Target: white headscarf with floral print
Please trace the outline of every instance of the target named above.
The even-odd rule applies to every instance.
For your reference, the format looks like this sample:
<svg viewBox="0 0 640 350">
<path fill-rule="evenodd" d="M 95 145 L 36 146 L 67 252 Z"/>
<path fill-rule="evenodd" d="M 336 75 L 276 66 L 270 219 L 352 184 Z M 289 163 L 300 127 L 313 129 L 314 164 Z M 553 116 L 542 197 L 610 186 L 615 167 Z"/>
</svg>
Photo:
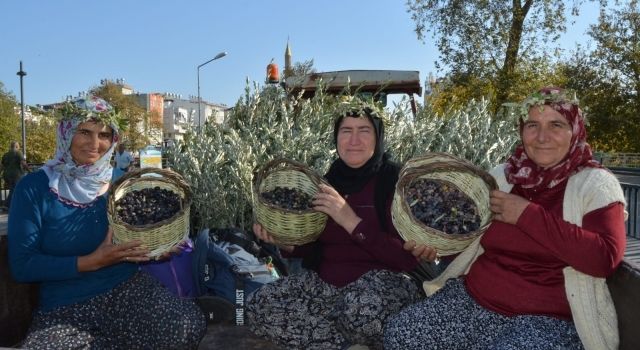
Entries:
<svg viewBox="0 0 640 350">
<path fill-rule="evenodd" d="M 81 207 L 85 207 L 95 201 L 98 196 L 102 194 L 105 186 L 110 182 L 112 175 L 112 167 L 110 163 L 110 159 L 119 139 L 119 128 L 114 122 L 109 125 L 113 130 L 112 145 L 104 155 L 93 164 L 85 165 L 77 165 L 74 161 L 70 151 L 72 140 L 79 124 L 91 120 L 97 120 L 96 115 L 113 111 L 112 107 L 104 100 L 95 96 L 87 96 L 73 101 L 73 106 L 83 112 L 72 115 L 63 115 L 63 119 L 59 123 L 56 131 L 57 135 L 57 144 L 55 157 L 45 163 L 43 168 L 49 179 L 49 188 L 58 195 L 59 200 L 68 204 Z"/>
</svg>

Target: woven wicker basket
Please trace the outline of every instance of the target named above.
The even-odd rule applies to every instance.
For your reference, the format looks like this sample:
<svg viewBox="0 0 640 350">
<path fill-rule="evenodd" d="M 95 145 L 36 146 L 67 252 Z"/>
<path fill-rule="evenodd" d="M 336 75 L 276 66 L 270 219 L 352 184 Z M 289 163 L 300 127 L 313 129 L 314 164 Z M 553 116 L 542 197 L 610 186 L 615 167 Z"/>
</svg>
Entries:
<svg viewBox="0 0 640 350">
<path fill-rule="evenodd" d="M 143 242 L 142 246 L 150 250 L 150 257 L 157 257 L 168 251 L 178 243 L 188 236 L 191 200 L 192 197 L 190 187 L 179 174 L 171 170 L 154 168 L 147 168 L 128 172 L 114 183 L 111 189 L 108 204 L 108 215 L 113 234 L 115 244 L 123 243 L 138 239 Z M 181 209 L 171 218 L 152 224 L 140 226 L 133 226 L 122 221 L 117 214 L 115 202 L 131 191 L 137 191 L 147 188 L 157 187 L 177 193 L 181 199 Z"/>
<path fill-rule="evenodd" d="M 440 256 L 452 255 L 463 251 L 472 241 L 486 230 L 492 219 L 492 214 L 490 210 L 489 197 L 490 191 L 497 188 L 496 182 L 490 174 L 466 161 L 444 153 L 430 153 L 409 160 L 401 170 L 394 195 L 392 207 L 392 220 L 399 233 L 406 241 L 413 240 L 420 244 L 425 244 L 435 248 Z M 476 205 L 481 222 L 478 230 L 463 234 L 448 234 L 428 226 L 414 217 L 406 200 L 406 191 L 417 179 L 430 179 L 447 183 L 467 195 Z"/>
<path fill-rule="evenodd" d="M 323 179 L 303 164 L 286 159 L 280 158 L 269 162 L 259 169 L 254 170 L 252 191 L 255 220 L 271 233 L 276 241 L 281 244 L 292 245 L 298 245 L 315 241 L 325 227 L 327 215 L 312 209 L 300 210 L 293 210 L 285 209 L 269 203 L 262 198 L 261 193 L 273 190 L 276 187 L 294 188 L 312 196 L 316 194 L 321 183 L 326 183 Z"/>
</svg>

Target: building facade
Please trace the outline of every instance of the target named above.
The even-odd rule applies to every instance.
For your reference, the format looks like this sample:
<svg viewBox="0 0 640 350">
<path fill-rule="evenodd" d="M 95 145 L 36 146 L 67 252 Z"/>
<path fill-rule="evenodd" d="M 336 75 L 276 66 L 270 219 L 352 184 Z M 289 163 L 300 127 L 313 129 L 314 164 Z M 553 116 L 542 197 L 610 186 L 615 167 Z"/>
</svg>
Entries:
<svg viewBox="0 0 640 350">
<path fill-rule="evenodd" d="M 144 108 L 147 114 L 141 123 L 138 127 L 142 130 L 149 139 L 150 144 L 155 145 L 161 145 L 164 138 L 163 136 L 164 120 L 163 116 L 164 112 L 164 97 L 162 94 L 154 93 L 137 93 L 130 95 L 133 97 L 137 104 Z"/>
<path fill-rule="evenodd" d="M 182 98 L 179 94 L 164 93 L 163 96 L 163 137 L 165 145 L 174 141 L 182 141 L 190 127 L 202 126 L 208 123 L 222 124 L 229 111 L 228 107 L 224 105 L 211 103 L 204 101 L 198 102 L 197 97 L 191 96 L 187 99 Z M 198 108 L 200 108 L 200 117 L 198 114 Z"/>
</svg>

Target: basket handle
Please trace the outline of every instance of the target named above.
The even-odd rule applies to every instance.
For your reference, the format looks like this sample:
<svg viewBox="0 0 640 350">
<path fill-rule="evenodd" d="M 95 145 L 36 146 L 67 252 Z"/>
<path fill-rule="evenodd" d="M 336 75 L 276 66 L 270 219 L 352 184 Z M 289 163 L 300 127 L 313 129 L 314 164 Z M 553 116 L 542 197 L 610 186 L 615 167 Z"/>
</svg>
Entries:
<svg viewBox="0 0 640 350">
<path fill-rule="evenodd" d="M 123 183 L 128 180 L 142 177 L 143 175 L 150 174 L 157 174 L 163 177 L 171 180 L 177 183 L 181 189 L 185 192 L 185 198 L 191 199 L 192 195 L 191 189 L 189 185 L 181 175 L 174 171 L 166 169 L 156 168 L 151 167 L 147 168 L 137 169 L 127 172 L 115 182 L 111 185 L 109 191 L 114 191 Z"/>
<path fill-rule="evenodd" d="M 465 169 L 481 178 L 487 186 L 489 190 L 494 190 L 498 188 L 496 181 L 489 173 L 470 162 L 464 159 L 456 157 L 450 154 L 441 152 L 432 152 L 410 159 L 403 167 L 399 175 L 399 179 L 408 178 L 413 178 L 417 174 L 422 173 L 422 166 L 432 166 L 435 171 L 447 171 L 456 169 Z M 428 164 L 422 164 L 425 162 L 435 157 L 445 158 L 441 160 L 437 160 Z M 447 160 L 451 163 L 446 163 Z"/>
</svg>

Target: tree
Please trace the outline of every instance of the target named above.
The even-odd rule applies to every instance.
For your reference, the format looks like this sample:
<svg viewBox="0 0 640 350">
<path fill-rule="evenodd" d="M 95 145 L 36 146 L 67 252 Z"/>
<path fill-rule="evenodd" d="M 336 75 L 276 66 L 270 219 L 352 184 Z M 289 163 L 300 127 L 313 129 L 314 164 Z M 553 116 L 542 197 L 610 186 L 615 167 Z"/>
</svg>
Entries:
<svg viewBox="0 0 640 350">
<path fill-rule="evenodd" d="M 637 136 L 640 131 L 640 35 L 640 13 L 637 0 L 632 0 L 623 7 L 614 8 L 609 11 L 601 11 L 598 24 L 591 26 L 589 34 L 594 40 L 596 47 L 591 53 L 579 47 L 571 60 L 567 62 L 564 68 L 569 79 L 567 86 L 578 91 L 582 102 L 587 108 L 590 121 L 588 129 L 591 144 L 597 151 L 612 152 L 640 152 L 640 140 Z"/>
<path fill-rule="evenodd" d="M 296 62 L 293 64 L 292 71 L 292 75 L 295 76 L 302 76 L 307 74 L 316 73 L 316 69 L 313 67 L 314 63 L 314 59 L 310 59 L 303 62 Z"/>
<path fill-rule="evenodd" d="M 17 105 L 15 97 L 4 89 L 4 84 L 0 81 L 0 150 L 1 150 L 0 154 L 6 152 L 9 148 L 10 142 L 21 140 L 21 131 L 20 118 L 17 114 L 15 109 Z"/>
<path fill-rule="evenodd" d="M 467 105 L 471 100 L 489 99 L 490 109 L 495 113 L 501 105 L 490 100 L 496 96 L 496 87 L 490 79 L 471 76 L 465 77 L 459 77 L 451 73 L 435 82 L 433 89 L 427 100 L 435 112 L 444 114 L 451 109 L 460 109 Z M 533 92 L 544 86 L 565 86 L 567 80 L 562 65 L 551 61 L 551 59 L 542 57 L 542 58 L 523 59 L 518 64 L 513 74 L 513 84 L 510 88 L 508 102 L 516 102 L 520 101 Z"/>
<path fill-rule="evenodd" d="M 440 62 L 436 63 L 438 67 L 445 66 L 450 70 L 454 86 L 464 86 L 475 81 L 489 81 L 492 87 L 486 90 L 472 91 L 476 98 L 492 92 L 496 110 L 503 102 L 515 100 L 511 89 L 518 80 L 518 64 L 523 61 L 533 61 L 546 57 L 553 51 L 546 43 L 553 43 L 559 38 L 559 34 L 565 31 L 565 0 L 505 0 L 483 1 L 439 0 L 407 0 L 408 11 L 416 25 L 415 31 L 419 39 L 424 40 L 426 33 L 430 32 L 440 52 Z M 574 0 L 570 11 L 574 15 L 578 15 L 580 5 L 586 1 L 596 0 Z M 599 0 L 601 6 L 606 6 L 607 0 Z"/>
<path fill-rule="evenodd" d="M 39 116 L 38 120 L 26 121 L 26 128 L 27 132 L 26 136 L 28 145 L 27 152 L 27 159 L 29 163 L 43 163 L 48 160 L 53 158 L 56 148 L 56 120 L 51 114 L 44 114 Z"/>
<path fill-rule="evenodd" d="M 48 114 L 42 114 L 35 108 L 24 106 L 30 109 L 31 113 L 34 118 L 31 120 L 25 120 L 27 151 L 26 158 L 29 163 L 42 163 L 48 159 L 52 158 L 55 151 L 56 142 L 55 127 L 55 122 L 52 116 Z M 0 154 L 7 151 L 11 141 L 19 141 L 23 150 L 21 128 L 21 117 L 19 113 L 18 104 L 13 95 L 5 91 L 2 83 L 0 82 Z"/>
</svg>

